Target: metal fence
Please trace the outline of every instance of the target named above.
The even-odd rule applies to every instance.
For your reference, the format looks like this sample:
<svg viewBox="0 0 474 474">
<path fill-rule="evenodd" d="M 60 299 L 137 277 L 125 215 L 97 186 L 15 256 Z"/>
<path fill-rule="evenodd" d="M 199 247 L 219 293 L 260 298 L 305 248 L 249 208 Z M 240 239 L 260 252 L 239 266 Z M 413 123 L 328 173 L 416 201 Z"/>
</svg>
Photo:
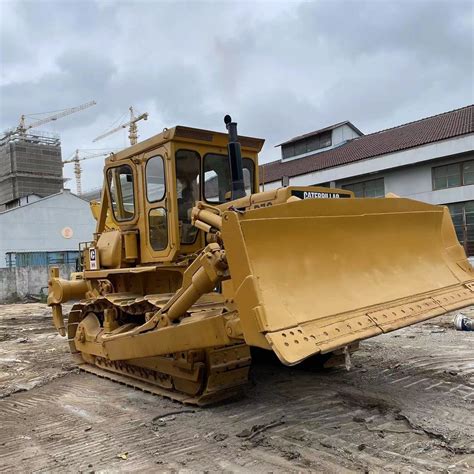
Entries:
<svg viewBox="0 0 474 474">
<path fill-rule="evenodd" d="M 79 251 L 58 251 L 54 252 L 6 252 L 6 267 L 8 268 L 34 266 L 44 266 L 64 264 L 77 264 L 80 256 Z"/>
</svg>

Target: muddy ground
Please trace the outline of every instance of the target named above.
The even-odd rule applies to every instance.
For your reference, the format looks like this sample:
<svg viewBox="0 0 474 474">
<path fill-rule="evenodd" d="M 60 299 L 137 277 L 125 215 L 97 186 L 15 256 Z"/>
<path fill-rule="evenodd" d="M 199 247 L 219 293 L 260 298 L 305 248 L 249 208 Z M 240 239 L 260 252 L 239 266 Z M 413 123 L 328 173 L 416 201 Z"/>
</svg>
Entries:
<svg viewBox="0 0 474 474">
<path fill-rule="evenodd" d="M 360 349 L 353 357 L 353 369 L 348 372 L 343 368 L 322 371 L 284 367 L 271 361 L 257 362 L 253 370 L 253 383 L 243 399 L 204 409 L 192 408 L 78 371 L 74 367 L 64 340 L 54 333 L 48 309 L 43 304 L 0 305 L 0 470 L 8 472 L 148 471 L 323 472 L 474 472 L 474 333 L 454 331 L 450 315 L 363 342 Z"/>
</svg>

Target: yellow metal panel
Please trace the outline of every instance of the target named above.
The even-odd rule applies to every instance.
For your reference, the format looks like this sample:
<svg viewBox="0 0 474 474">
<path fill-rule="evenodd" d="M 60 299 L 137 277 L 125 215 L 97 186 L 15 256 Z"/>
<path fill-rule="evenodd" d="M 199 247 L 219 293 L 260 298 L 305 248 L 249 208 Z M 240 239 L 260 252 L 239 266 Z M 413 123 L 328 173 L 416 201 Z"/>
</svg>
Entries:
<svg viewBox="0 0 474 474">
<path fill-rule="evenodd" d="M 163 328 L 129 337 L 125 341 L 121 338 L 109 340 L 102 338 L 105 355 L 111 360 L 122 360 L 170 354 L 175 352 L 219 346 L 223 346 L 232 343 L 226 333 L 224 317 L 220 316 L 195 317 L 194 321 L 190 318 L 183 324 Z"/>
<path fill-rule="evenodd" d="M 290 365 L 295 364 L 314 354 L 330 352 L 354 342 L 398 329 L 439 315 L 451 310 L 474 304 L 474 293 L 463 285 L 456 285 L 456 287 L 444 292 L 439 296 L 420 298 L 416 297 L 393 304 L 386 305 L 381 309 L 358 314 L 348 313 L 305 323 L 291 328 L 273 332 L 267 332 L 266 337 L 274 351 L 285 364 Z M 439 303 L 444 301 L 444 307 Z"/>
</svg>

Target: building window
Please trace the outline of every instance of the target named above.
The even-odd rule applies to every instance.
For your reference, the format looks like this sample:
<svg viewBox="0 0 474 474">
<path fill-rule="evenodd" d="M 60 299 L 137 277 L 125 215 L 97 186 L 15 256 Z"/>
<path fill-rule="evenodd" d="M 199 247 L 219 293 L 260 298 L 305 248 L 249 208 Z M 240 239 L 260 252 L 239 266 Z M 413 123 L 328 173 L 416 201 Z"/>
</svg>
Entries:
<svg viewBox="0 0 474 474">
<path fill-rule="evenodd" d="M 292 144 L 284 145 L 282 147 L 282 158 L 284 159 L 289 158 L 295 156 L 295 149 L 294 144 L 290 143 Z"/>
<path fill-rule="evenodd" d="M 369 180 L 357 183 L 354 183 L 342 186 L 343 189 L 346 189 L 354 192 L 355 197 L 360 198 L 368 198 L 385 197 L 384 178 L 380 178 L 378 179 Z"/>
<path fill-rule="evenodd" d="M 307 144 L 308 146 L 307 140 L 303 140 L 301 141 L 295 142 L 294 146 L 295 150 L 295 156 L 296 156 L 307 153 L 308 151 L 308 149 Z"/>
<path fill-rule="evenodd" d="M 320 141 L 319 148 L 324 148 L 328 147 L 332 145 L 332 132 L 325 132 L 320 135 Z"/>
<path fill-rule="evenodd" d="M 319 135 L 317 135 L 313 137 L 309 137 L 307 140 L 307 149 L 308 153 L 310 151 L 317 150 L 322 147 L 321 146 L 320 144 L 321 142 L 320 138 L 321 136 Z"/>
<path fill-rule="evenodd" d="M 474 201 L 469 201 L 465 202 L 457 203 L 447 205 L 451 215 L 458 240 L 464 248 L 467 255 L 472 257 L 474 254 Z"/>
<path fill-rule="evenodd" d="M 474 160 L 469 161 L 465 162 L 462 165 L 462 171 L 463 185 L 469 185 L 474 184 Z"/>
<path fill-rule="evenodd" d="M 433 190 L 437 190 L 466 185 L 474 184 L 474 160 L 446 165 L 433 168 Z"/>
<path fill-rule="evenodd" d="M 307 153 L 313 151 L 314 151 L 332 146 L 332 131 L 328 131 L 320 134 L 302 139 L 282 146 L 282 158 L 284 159 L 289 158 Z"/>
</svg>

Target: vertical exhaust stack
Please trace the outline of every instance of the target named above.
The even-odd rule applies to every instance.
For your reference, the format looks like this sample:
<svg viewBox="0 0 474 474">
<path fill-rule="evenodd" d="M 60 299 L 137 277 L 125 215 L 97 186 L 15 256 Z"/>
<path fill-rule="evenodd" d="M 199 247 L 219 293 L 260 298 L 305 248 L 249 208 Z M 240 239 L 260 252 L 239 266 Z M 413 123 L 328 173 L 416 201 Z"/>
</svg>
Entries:
<svg viewBox="0 0 474 474">
<path fill-rule="evenodd" d="M 225 115 L 224 120 L 229 135 L 228 150 L 228 154 L 230 161 L 231 177 L 232 183 L 231 196 L 231 200 L 239 199 L 246 195 L 243 177 L 243 169 L 240 142 L 238 141 L 237 128 L 237 123 L 232 121 L 230 115 Z"/>
</svg>

